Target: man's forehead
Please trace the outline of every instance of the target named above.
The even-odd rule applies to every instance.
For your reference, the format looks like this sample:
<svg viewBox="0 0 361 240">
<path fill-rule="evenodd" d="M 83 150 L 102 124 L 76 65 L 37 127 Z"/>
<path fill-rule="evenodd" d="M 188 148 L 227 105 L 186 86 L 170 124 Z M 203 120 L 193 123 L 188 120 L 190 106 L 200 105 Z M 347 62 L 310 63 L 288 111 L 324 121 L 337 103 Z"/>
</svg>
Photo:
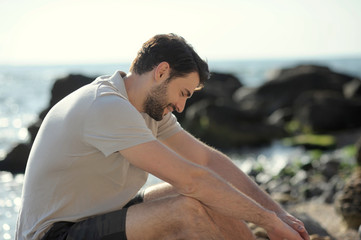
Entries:
<svg viewBox="0 0 361 240">
<path fill-rule="evenodd" d="M 180 88 L 182 88 L 182 90 L 189 92 L 190 95 L 198 88 L 200 80 L 199 79 L 198 73 L 191 73 L 186 76 L 182 78 L 179 79 L 178 83 Z"/>
</svg>

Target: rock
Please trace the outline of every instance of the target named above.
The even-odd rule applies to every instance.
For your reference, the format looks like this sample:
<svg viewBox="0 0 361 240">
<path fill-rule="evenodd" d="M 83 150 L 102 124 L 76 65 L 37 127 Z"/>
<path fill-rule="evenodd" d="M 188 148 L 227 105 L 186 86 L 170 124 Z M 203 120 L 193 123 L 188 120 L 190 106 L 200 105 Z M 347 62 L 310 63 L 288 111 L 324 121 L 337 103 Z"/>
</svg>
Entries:
<svg viewBox="0 0 361 240">
<path fill-rule="evenodd" d="M 319 134 L 339 134 L 350 129 L 361 128 L 361 95 L 359 94 L 361 81 L 351 76 L 334 72 L 326 67 L 311 65 L 302 65 L 291 68 L 282 70 L 271 80 L 256 88 L 251 89 L 243 87 L 237 90 L 234 95 L 234 99 L 239 105 L 239 109 L 248 115 L 255 119 L 267 119 L 267 122 L 275 126 L 283 127 L 288 130 L 290 136 L 311 132 Z M 345 141 L 341 142 L 335 137 L 335 141 L 327 145 L 320 145 L 316 143 L 299 143 L 303 146 L 322 149 L 332 149 L 349 140 L 346 136 Z"/>
<path fill-rule="evenodd" d="M 267 119 L 252 115 L 249 111 L 244 111 L 239 108 L 239 104 L 234 101 L 232 96 L 239 89 L 243 89 L 243 86 L 237 78 L 229 74 L 212 73 L 211 77 L 202 90 L 194 93 L 192 98 L 187 101 L 186 107 L 183 113 L 175 113 L 182 126 L 191 133 L 205 142 L 219 148 L 235 148 L 247 145 L 259 145 L 268 144 L 275 139 L 281 138 L 287 135 L 282 126 L 278 126 L 267 121 Z"/>
<path fill-rule="evenodd" d="M 236 90 L 242 87 L 243 85 L 240 80 L 233 75 L 231 74 L 220 73 L 216 72 L 212 72 L 210 78 L 207 82 L 204 88 L 204 93 L 206 93 L 213 96 L 218 98 L 222 98 L 232 100 L 232 96 Z"/>
<path fill-rule="evenodd" d="M 24 173 L 29 153 L 30 153 L 31 146 L 29 144 L 21 143 L 20 143 L 12 149 L 2 161 L 0 161 L 0 171 L 6 171 L 10 172 L 14 174 L 20 173 Z"/>
<path fill-rule="evenodd" d="M 329 158 L 329 156 L 327 155 L 323 155 L 320 160 L 322 162 L 320 166 L 320 170 L 322 174 L 326 179 L 328 181 L 334 176 L 338 173 L 340 166 L 341 165 L 340 160 Z"/>
<path fill-rule="evenodd" d="M 344 86 L 343 93 L 345 97 L 349 99 L 356 98 L 361 98 L 361 81 L 358 79 L 354 79 L 350 82 L 345 84 Z"/>
<path fill-rule="evenodd" d="M 356 162 L 357 166 L 351 176 L 347 181 L 341 193 L 337 197 L 335 206 L 338 212 L 342 215 L 344 224 L 346 228 L 354 229 L 357 230 L 361 224 L 361 138 L 355 143 L 356 151 Z"/>
<path fill-rule="evenodd" d="M 208 101 L 202 101 L 189 107 L 183 126 L 194 135 L 207 143 L 220 148 L 225 148 L 227 149 L 241 147 L 247 145 L 257 145 L 268 144 L 275 139 L 278 139 L 286 136 L 285 130 L 279 126 L 272 125 L 262 120 L 254 118 L 236 107 L 229 104 L 215 103 Z"/>
<path fill-rule="evenodd" d="M 59 101 L 66 96 L 72 92 L 85 85 L 90 83 L 95 79 L 92 77 L 87 77 L 82 75 L 76 74 L 71 74 L 63 78 L 57 79 L 53 85 L 51 92 L 51 98 L 47 109 L 44 110 L 40 115 L 40 119 L 44 119 L 44 118 L 46 114 L 50 109 L 53 106 Z"/>
<path fill-rule="evenodd" d="M 188 110 L 193 104 L 203 100 L 207 100 L 211 102 L 215 102 L 232 103 L 233 101 L 232 96 L 236 90 L 243 87 L 243 85 L 240 80 L 231 74 L 227 74 L 215 72 L 212 72 L 209 80 L 205 84 L 204 88 L 199 91 L 195 91 L 192 97 L 189 100 L 188 98 L 184 111 L 181 113 L 174 112 L 178 120 L 178 121 L 182 123 L 186 115 Z"/>
<path fill-rule="evenodd" d="M 28 127 L 28 131 L 30 135 L 30 143 L 33 143 L 37 134 L 37 133 L 39 130 L 40 126 L 42 122 L 42 119 L 40 119 L 40 116 L 37 121 L 32 124 Z"/>
<path fill-rule="evenodd" d="M 337 175 L 336 175 L 332 177 L 324 187 L 322 195 L 320 196 L 320 200 L 325 203 L 330 204 L 334 203 L 335 199 L 335 197 L 339 191 L 340 193 L 344 187 L 344 181 Z"/>
<path fill-rule="evenodd" d="M 291 177 L 290 182 L 294 187 L 295 185 L 299 186 L 306 183 L 308 181 L 308 177 L 306 171 L 305 171 L 301 169 L 302 170 L 298 170 L 296 174 L 292 177 Z"/>
<path fill-rule="evenodd" d="M 348 181 L 347 181 L 345 186 L 341 193 L 337 198 L 335 207 L 342 216 L 344 221 L 345 226 L 348 228 L 357 229 L 361 224 L 361 168 L 357 168 Z"/>
<path fill-rule="evenodd" d="M 314 235 L 314 237 L 326 236 L 330 236 L 329 232 L 323 227 L 321 226 L 319 222 L 318 222 L 310 216 L 308 214 L 304 213 L 294 212 L 296 213 L 290 213 L 293 215 L 304 223 L 305 227 L 309 234 L 310 235 Z"/>
<path fill-rule="evenodd" d="M 359 167 L 361 167 L 361 136 L 356 143 L 355 146 L 357 150 L 356 151 L 356 162 Z"/>
<path fill-rule="evenodd" d="M 294 119 L 299 122 L 317 132 L 321 132 L 321 133 L 361 127 L 361 99 L 347 99 L 341 94 L 334 91 L 314 91 L 310 92 L 306 92 L 300 95 L 295 102 L 293 109 L 294 109 Z"/>
<path fill-rule="evenodd" d="M 322 195 L 324 191 L 324 190 L 322 186 L 315 185 L 317 186 L 309 185 L 308 188 L 305 189 L 304 195 L 307 200 L 309 200 L 313 198 L 318 197 Z"/>
<path fill-rule="evenodd" d="M 352 145 L 360 139 L 361 133 L 361 126 L 360 128 L 356 128 L 348 129 L 343 130 L 330 133 L 335 137 L 336 144 L 336 148 L 341 148 L 343 147 Z"/>
<path fill-rule="evenodd" d="M 354 78 L 347 75 L 336 73 L 325 67 L 309 65 L 301 65 L 293 68 L 285 69 L 281 70 L 279 74 L 272 80 L 255 89 L 247 94 L 242 94 L 242 88 L 240 91 L 236 92 L 234 97 L 242 109 L 249 110 L 252 114 L 265 117 L 265 116 L 269 116 L 274 112 L 279 109 L 292 107 L 295 100 L 299 96 L 305 92 L 311 91 L 328 90 L 337 92 L 341 94 L 343 93 L 343 86 Z"/>
<path fill-rule="evenodd" d="M 293 110 L 290 108 L 280 108 L 282 109 L 278 109 L 271 114 L 267 119 L 268 123 L 272 124 L 273 125 L 279 125 L 283 126 L 286 123 L 292 120 L 293 114 Z"/>
</svg>

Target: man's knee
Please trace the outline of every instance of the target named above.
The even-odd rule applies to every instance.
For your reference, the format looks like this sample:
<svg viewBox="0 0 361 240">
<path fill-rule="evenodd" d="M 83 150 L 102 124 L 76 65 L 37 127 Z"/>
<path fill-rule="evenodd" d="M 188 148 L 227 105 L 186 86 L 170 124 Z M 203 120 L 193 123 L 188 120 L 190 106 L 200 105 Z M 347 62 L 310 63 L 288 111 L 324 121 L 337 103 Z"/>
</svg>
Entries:
<svg viewBox="0 0 361 240">
<path fill-rule="evenodd" d="M 189 197 L 183 196 L 178 196 L 177 198 L 176 205 L 177 203 L 177 208 L 185 214 L 190 215 L 203 216 L 207 216 L 209 217 L 206 210 L 205 211 L 205 206 L 199 201 L 195 199 Z"/>
<path fill-rule="evenodd" d="M 177 206 L 176 205 L 176 210 L 179 215 L 178 229 L 180 229 L 182 233 L 181 235 L 187 239 L 223 239 L 219 228 L 208 213 L 205 206 L 197 200 L 189 197 L 183 196 L 179 196 L 175 202 Z"/>
<path fill-rule="evenodd" d="M 183 220 L 181 225 L 184 230 L 189 233 L 191 230 L 191 234 L 202 235 L 208 235 L 208 239 L 224 239 L 224 237 L 227 236 L 225 239 L 256 239 L 252 232 L 248 227 L 247 224 L 242 221 L 220 215 L 207 208 L 207 207 L 197 200 L 192 198 L 187 197 L 179 197 L 178 202 L 180 209 L 186 216 L 181 217 Z"/>
<path fill-rule="evenodd" d="M 213 221 L 207 211 L 205 206 L 199 201 L 195 199 L 189 197 L 183 196 L 179 196 L 176 202 L 177 206 L 176 205 L 177 210 L 176 210 L 180 215 L 180 219 L 182 223 L 182 227 L 183 226 L 190 229 L 194 227 L 195 227 L 199 228 L 203 226 L 206 227 L 210 227 L 210 224 L 213 225 Z"/>
</svg>

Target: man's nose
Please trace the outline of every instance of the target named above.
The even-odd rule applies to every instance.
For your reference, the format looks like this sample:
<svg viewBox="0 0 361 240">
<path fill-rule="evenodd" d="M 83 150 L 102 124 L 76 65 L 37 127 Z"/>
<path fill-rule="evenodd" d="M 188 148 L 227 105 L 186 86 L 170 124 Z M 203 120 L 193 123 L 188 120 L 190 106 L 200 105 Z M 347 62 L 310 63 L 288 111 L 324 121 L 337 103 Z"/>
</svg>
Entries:
<svg viewBox="0 0 361 240">
<path fill-rule="evenodd" d="M 184 108 L 185 108 L 186 100 L 182 101 L 184 100 L 179 101 L 176 105 L 176 111 L 179 113 L 183 112 Z"/>
</svg>

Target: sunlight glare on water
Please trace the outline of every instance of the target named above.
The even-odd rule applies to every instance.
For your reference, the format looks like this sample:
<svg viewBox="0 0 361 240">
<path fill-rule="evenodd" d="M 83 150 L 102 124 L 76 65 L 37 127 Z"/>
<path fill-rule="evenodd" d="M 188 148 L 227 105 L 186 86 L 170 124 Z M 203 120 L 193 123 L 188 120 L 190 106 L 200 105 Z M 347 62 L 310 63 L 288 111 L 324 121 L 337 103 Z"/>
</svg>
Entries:
<svg viewBox="0 0 361 240">
<path fill-rule="evenodd" d="M 21 174 L 13 176 L 11 173 L 5 172 L 0 172 L 0 233 L 0 240 L 14 239 L 14 236 L 17 216 L 20 208 L 21 202 L 21 192 L 23 181 L 23 175 Z"/>
</svg>

